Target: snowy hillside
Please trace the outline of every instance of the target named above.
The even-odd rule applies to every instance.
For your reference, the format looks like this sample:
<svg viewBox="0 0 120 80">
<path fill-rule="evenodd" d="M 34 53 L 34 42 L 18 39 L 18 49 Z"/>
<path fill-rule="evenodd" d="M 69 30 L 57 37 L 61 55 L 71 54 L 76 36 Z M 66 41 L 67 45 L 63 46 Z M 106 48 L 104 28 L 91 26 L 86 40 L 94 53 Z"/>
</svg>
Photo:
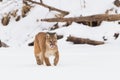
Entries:
<svg viewBox="0 0 120 80">
<path fill-rule="evenodd" d="M 100 26 L 96 27 L 92 27 L 74 22 L 70 25 L 67 27 L 62 27 L 65 23 L 63 23 L 59 22 L 58 24 L 61 28 L 51 31 L 50 28 L 57 22 L 42 22 L 39 20 L 46 18 L 51 18 L 55 17 L 56 11 L 49 11 L 49 9 L 43 7 L 35 4 L 32 4 L 33 7 L 31 8 L 30 12 L 28 12 L 26 17 L 21 17 L 19 21 L 15 21 L 15 17 L 11 17 L 10 20 L 9 24 L 5 26 L 0 22 L 0 38 L 0 39 L 11 47 L 7 48 L 3 48 L 5 47 L 0 48 L 0 79 L 3 80 L 9 80 L 7 79 L 14 80 L 77 80 L 120 80 L 120 76 L 119 78 L 120 72 L 120 45 L 119 47 L 120 41 L 120 37 L 116 38 L 115 40 L 114 34 L 116 33 L 120 33 L 120 24 L 118 24 L 119 21 L 108 22 L 104 21 L 102 22 Z M 74 17 L 98 14 L 104 14 L 107 10 L 112 8 L 112 10 L 107 14 L 115 14 L 116 9 L 118 15 L 120 12 L 119 8 L 117 7 L 113 4 L 114 0 L 69 0 L 71 1 L 65 0 L 57 0 L 53 1 L 49 0 L 44 0 L 43 2 L 48 5 L 70 12 L 70 14 L 64 17 Z M 60 60 L 57 66 L 53 66 L 49 67 L 43 65 L 39 67 L 36 63 L 33 51 L 33 46 L 28 46 L 28 43 L 32 42 L 34 40 L 34 36 L 39 32 L 42 32 L 40 31 L 45 32 L 56 32 L 57 34 L 61 34 L 65 36 L 62 39 L 58 40 L 58 46 L 60 54 Z M 23 5 L 21 0 L 8 0 L 10 1 L 5 1 L 0 3 L 0 21 L 2 20 L 2 17 L 11 11 L 18 9 L 17 15 L 21 15 L 21 11 Z M 102 41 L 106 43 L 105 44 L 96 46 L 85 44 L 74 44 L 71 42 L 67 42 L 66 40 L 69 35 L 70 35 L 83 38 L 88 38 L 94 40 Z M 108 40 L 104 41 L 103 36 Z M 41 0 L 33 0 L 38 2 Z"/>
<path fill-rule="evenodd" d="M 1 40 L 8 44 L 8 45 L 13 46 L 22 46 L 27 45 L 28 42 L 33 41 L 35 34 L 41 31 L 45 30 L 49 31 L 48 29 L 54 25 L 56 23 L 41 22 L 40 19 L 45 18 L 51 18 L 55 16 L 56 12 L 54 11 L 49 12 L 49 10 L 48 9 L 38 5 L 32 5 L 35 7 L 32 7 L 32 8 L 25 18 L 21 18 L 20 21 L 18 21 L 16 22 L 13 17 L 10 20 L 9 24 L 7 26 L 3 26 L 0 22 L 0 35 Z M 90 0 L 92 1 L 86 0 L 79 0 L 75 1 L 78 3 L 75 3 L 74 2 L 74 0 L 72 0 L 69 2 L 70 6 L 69 4 L 68 6 L 68 1 L 61 0 L 53 1 L 46 0 L 43 2 L 51 6 L 58 8 L 62 10 L 65 10 L 70 12 L 70 14 L 65 17 L 67 17 L 71 16 L 72 17 L 83 15 L 103 14 L 104 14 L 107 9 L 111 9 L 112 8 L 117 9 L 117 7 L 113 5 L 113 1 L 115 0 L 106 1 L 102 0 L 100 1 Z M 13 10 L 17 9 L 20 10 L 16 13 L 19 15 L 21 14 L 22 5 L 23 5 L 21 0 L 17 1 L 18 0 L 9 0 L 11 1 L 1 3 L 0 7 L 1 13 L 1 20 L 3 15 L 4 17 L 5 13 L 8 13 Z M 85 35 L 86 34 L 90 34 L 88 33 L 93 31 L 91 31 L 92 28 L 87 27 L 89 26 L 84 26 L 87 28 L 85 29 L 89 28 L 88 29 L 86 32 L 86 30 L 83 30 L 79 27 L 81 31 L 80 33 L 84 33 L 84 35 L 81 35 L 82 36 L 90 37 L 89 35 Z M 113 23 L 113 22 L 104 25 L 100 25 L 100 27 L 104 26 L 103 28 L 107 26 L 112 27 L 115 26 L 115 27 L 120 26 L 116 24 L 118 23 Z M 101 36 L 104 36 L 110 32 L 109 30 L 107 31 L 102 30 L 101 34 L 102 34 L 99 38 L 101 38 Z M 73 35 L 75 30 L 76 33 L 76 29 L 72 29 Z M 94 37 L 95 36 L 91 33 L 91 36 L 92 34 L 94 39 L 95 38 L 98 36 Z M 57 30 L 61 33 L 64 33 L 60 30 Z M 78 26 L 83 26 L 80 24 L 78 24 Z M 104 6 L 100 6 L 103 4 L 105 4 Z M 98 30 L 98 28 L 94 29 L 97 30 Z M 116 31 L 119 32 L 119 29 Z M 74 26 L 76 25 L 72 25 L 70 26 Z M 114 13 L 114 11 L 111 12 Z M 100 34 L 96 34 L 99 35 L 101 35 Z M 61 6 L 64 5 L 66 6 Z M 68 29 L 67 31 L 69 32 Z M 70 34 L 72 33 L 67 33 Z M 74 4 L 73 6 L 73 2 Z M 103 22 L 102 24 L 104 24 Z M 110 24 L 110 26 L 108 25 Z M 107 30 L 106 28 L 105 30 Z M 116 32 L 115 30 L 114 32 Z M 8 6 L 10 7 L 7 7 Z M 119 13 L 119 10 L 118 11 Z M 66 32 L 65 33 L 66 35 Z"/>
</svg>

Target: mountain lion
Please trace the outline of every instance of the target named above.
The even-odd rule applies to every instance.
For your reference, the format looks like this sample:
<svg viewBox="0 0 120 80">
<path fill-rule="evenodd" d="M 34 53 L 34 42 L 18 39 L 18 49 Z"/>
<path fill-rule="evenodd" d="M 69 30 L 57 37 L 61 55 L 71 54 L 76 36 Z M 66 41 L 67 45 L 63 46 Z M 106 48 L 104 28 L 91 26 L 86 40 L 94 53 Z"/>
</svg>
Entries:
<svg viewBox="0 0 120 80">
<path fill-rule="evenodd" d="M 54 63 L 55 67 L 58 63 L 59 59 L 59 53 L 57 45 L 57 37 L 56 33 L 50 33 L 46 32 L 48 33 L 42 32 L 38 33 L 35 37 L 34 44 L 34 52 L 37 64 L 40 65 L 44 64 L 44 61 L 47 66 L 51 66 L 49 59 L 50 56 L 55 56 L 54 61 Z"/>
</svg>

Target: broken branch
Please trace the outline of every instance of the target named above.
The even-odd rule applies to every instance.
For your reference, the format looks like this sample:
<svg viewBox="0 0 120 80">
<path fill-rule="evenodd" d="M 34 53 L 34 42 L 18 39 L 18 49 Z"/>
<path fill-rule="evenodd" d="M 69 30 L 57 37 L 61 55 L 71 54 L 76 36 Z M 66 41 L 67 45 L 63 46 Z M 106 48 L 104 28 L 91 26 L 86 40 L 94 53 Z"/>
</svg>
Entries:
<svg viewBox="0 0 120 80">
<path fill-rule="evenodd" d="M 49 9 L 49 10 L 53 10 L 61 13 L 65 15 L 68 15 L 69 13 L 69 12 L 58 9 L 47 5 L 42 2 L 42 0 L 40 0 L 41 2 L 40 3 L 35 1 L 29 0 L 25 0 L 31 2 L 35 4 L 37 4 Z"/>
</svg>

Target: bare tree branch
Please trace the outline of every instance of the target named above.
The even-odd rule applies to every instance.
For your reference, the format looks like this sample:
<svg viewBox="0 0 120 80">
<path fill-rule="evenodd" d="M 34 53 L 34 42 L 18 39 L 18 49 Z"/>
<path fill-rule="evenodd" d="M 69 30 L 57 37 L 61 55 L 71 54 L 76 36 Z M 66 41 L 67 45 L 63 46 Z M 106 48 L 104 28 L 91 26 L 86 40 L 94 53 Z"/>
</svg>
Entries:
<svg viewBox="0 0 120 80">
<path fill-rule="evenodd" d="M 31 2 L 35 4 L 37 4 L 49 9 L 49 10 L 53 10 L 61 13 L 61 14 L 68 15 L 69 13 L 69 12 L 58 9 L 50 6 L 43 3 L 42 0 L 39 0 L 42 2 L 40 3 L 35 1 L 29 0 L 25 0 Z"/>
</svg>

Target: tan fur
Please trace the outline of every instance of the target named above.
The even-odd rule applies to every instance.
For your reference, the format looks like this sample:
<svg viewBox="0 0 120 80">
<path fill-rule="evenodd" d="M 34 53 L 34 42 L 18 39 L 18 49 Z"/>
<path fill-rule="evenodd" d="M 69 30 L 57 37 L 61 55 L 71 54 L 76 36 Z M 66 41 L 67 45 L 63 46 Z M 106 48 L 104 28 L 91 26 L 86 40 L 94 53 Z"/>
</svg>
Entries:
<svg viewBox="0 0 120 80">
<path fill-rule="evenodd" d="M 52 56 L 50 55 L 55 56 L 54 63 L 55 67 L 58 63 L 59 58 L 59 54 L 57 44 L 57 38 L 55 34 L 50 34 L 42 32 L 38 33 L 35 37 L 34 44 L 34 51 L 37 64 L 40 65 L 44 64 L 44 61 L 47 66 L 51 66 L 49 59 L 50 56 Z M 53 42 L 50 42 L 51 41 Z"/>
</svg>

